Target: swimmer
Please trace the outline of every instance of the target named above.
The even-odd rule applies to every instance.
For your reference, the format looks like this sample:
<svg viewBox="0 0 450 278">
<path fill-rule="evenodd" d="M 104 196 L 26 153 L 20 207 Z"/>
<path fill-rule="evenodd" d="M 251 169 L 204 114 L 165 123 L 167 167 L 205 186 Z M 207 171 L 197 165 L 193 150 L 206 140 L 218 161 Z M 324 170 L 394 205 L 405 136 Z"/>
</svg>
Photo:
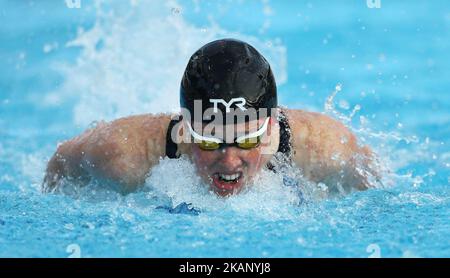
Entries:
<svg viewBox="0 0 450 278">
<path fill-rule="evenodd" d="M 192 55 L 183 74 L 180 87 L 180 113 L 176 115 L 164 114 L 146 114 L 121 118 L 109 123 L 100 123 L 76 137 L 60 144 L 48 164 L 43 184 L 43 192 L 54 192 L 64 179 L 75 184 L 85 185 L 96 179 L 112 186 L 123 194 L 134 192 L 143 186 L 152 168 L 164 157 L 174 159 L 185 156 L 192 161 L 198 174 L 209 188 L 222 197 L 238 193 L 254 179 L 264 167 L 275 171 L 274 160 L 299 168 L 305 178 L 313 182 L 326 184 L 332 190 L 338 186 L 340 191 L 364 190 L 372 186 L 371 179 L 377 175 L 371 166 L 375 156 L 368 146 L 360 146 L 355 136 L 341 123 L 323 114 L 278 107 L 276 83 L 269 63 L 254 47 L 242 41 L 231 39 L 221 39 L 206 44 Z"/>
</svg>

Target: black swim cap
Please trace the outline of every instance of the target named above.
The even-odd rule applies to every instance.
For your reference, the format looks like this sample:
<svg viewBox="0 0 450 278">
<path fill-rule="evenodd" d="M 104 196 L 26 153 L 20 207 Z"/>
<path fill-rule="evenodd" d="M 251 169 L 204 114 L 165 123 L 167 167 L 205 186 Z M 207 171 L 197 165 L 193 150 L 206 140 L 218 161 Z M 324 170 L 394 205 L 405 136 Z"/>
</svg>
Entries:
<svg viewBox="0 0 450 278">
<path fill-rule="evenodd" d="M 189 110 L 192 116 L 194 113 L 194 100 L 202 100 L 202 114 L 206 109 L 215 107 L 223 112 L 227 112 L 226 105 L 232 108 L 240 107 L 253 108 L 258 111 L 262 108 L 267 108 L 267 115 L 270 115 L 271 109 L 277 107 L 277 90 L 275 80 L 270 66 L 266 59 L 252 46 L 242 41 L 231 39 L 222 39 L 208 43 L 195 52 L 191 57 L 186 68 L 181 82 L 180 91 L 180 106 Z"/>
</svg>

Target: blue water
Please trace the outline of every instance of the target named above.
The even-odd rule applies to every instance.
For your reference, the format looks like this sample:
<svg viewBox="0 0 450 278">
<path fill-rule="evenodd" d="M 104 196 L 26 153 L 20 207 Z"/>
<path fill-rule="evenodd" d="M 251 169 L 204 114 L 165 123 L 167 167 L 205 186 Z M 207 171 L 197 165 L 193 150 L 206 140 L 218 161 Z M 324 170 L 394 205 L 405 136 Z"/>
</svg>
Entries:
<svg viewBox="0 0 450 278">
<path fill-rule="evenodd" d="M 424 1 L 381 1 L 381 9 L 369 9 L 364 0 L 336 1 L 225 1 L 215 3 L 203 1 L 113 1 L 109 4 L 82 0 L 80 9 L 69 9 L 63 1 L 0 1 L 0 257 L 327 257 L 450 257 L 450 80 L 450 6 L 446 0 Z M 326 200 L 309 199 L 303 206 L 296 206 L 296 195 L 282 186 L 278 176 L 264 172 L 255 190 L 223 201 L 201 189 L 189 161 L 164 161 L 151 173 L 144 190 L 125 197 L 98 189 L 94 184 L 84 191 L 68 194 L 41 194 L 40 187 L 46 163 L 55 150 L 57 143 L 78 134 L 96 120 L 109 120 L 130 114 L 175 111 L 177 107 L 177 90 L 182 71 L 191 53 L 206 42 L 222 37 L 233 37 L 245 40 L 256 46 L 272 64 L 279 87 L 280 103 L 288 107 L 322 112 L 339 119 L 351 128 L 365 144 L 371 145 L 378 155 L 385 172 L 382 187 Z M 175 207 L 184 202 L 191 203 L 200 213 L 189 213 L 189 208 L 155 209 L 159 207 Z M 326 109 L 325 104 L 339 83 L 342 88 Z"/>
</svg>

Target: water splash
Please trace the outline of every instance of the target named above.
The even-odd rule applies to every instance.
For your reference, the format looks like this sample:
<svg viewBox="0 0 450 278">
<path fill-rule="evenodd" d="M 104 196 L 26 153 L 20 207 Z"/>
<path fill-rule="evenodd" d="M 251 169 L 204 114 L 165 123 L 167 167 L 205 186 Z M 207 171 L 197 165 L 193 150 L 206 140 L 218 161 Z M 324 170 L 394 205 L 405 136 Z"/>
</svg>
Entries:
<svg viewBox="0 0 450 278">
<path fill-rule="evenodd" d="M 277 76 L 277 81 L 279 85 L 286 81 L 286 50 L 279 40 L 275 40 L 268 47 L 266 42 L 251 36 L 225 30 L 211 19 L 210 26 L 197 27 L 185 21 L 180 4 L 175 1 L 120 1 L 112 3 L 95 0 L 96 18 L 95 26 L 88 30 L 80 29 L 76 38 L 68 43 L 65 47 L 77 47 L 83 49 L 75 65 L 58 65 L 66 79 L 61 89 L 46 96 L 45 101 L 49 105 L 75 100 L 73 115 L 75 124 L 85 126 L 95 120 L 110 120 L 131 114 L 169 112 L 177 111 L 179 106 L 178 101 L 179 82 L 190 55 L 202 45 L 215 39 L 226 37 L 231 37 L 248 41 L 261 51 L 270 62 Z"/>
<path fill-rule="evenodd" d="M 291 217 L 299 212 L 294 210 L 303 201 L 311 195 L 307 195 L 308 182 L 299 175 L 294 176 L 305 194 L 299 195 L 298 188 L 292 187 L 287 187 L 284 179 L 286 176 L 280 172 L 276 173 L 268 170 L 264 170 L 240 194 L 224 198 L 220 197 L 209 189 L 208 185 L 204 184 L 196 173 L 195 167 L 187 157 L 182 156 L 180 159 L 161 159 L 160 163 L 152 170 L 146 184 L 152 194 L 160 200 L 164 200 L 164 205 L 169 205 L 174 207 L 182 203 L 188 203 L 204 212 L 210 212 L 232 211 L 241 214 L 250 215 L 272 219 Z M 293 171 L 289 171 L 292 177 Z"/>
<path fill-rule="evenodd" d="M 327 97 L 324 106 L 324 113 L 339 120 L 347 126 L 358 137 L 360 146 L 368 144 L 375 153 L 376 158 L 372 167 L 381 173 L 382 178 L 380 185 L 391 186 L 400 184 L 415 188 L 424 183 L 424 179 L 432 177 L 437 173 L 431 168 L 427 173 L 419 174 L 415 174 L 409 169 L 405 175 L 399 172 L 403 170 L 407 169 L 416 161 L 423 159 L 430 160 L 430 138 L 421 139 L 414 135 L 408 135 L 404 134 L 399 131 L 378 131 L 373 129 L 370 121 L 364 116 L 359 116 L 359 122 L 354 123 L 353 118 L 364 108 L 357 104 L 350 113 L 340 112 L 334 103 L 338 94 L 342 92 L 342 84 L 337 84 L 334 91 Z"/>
</svg>

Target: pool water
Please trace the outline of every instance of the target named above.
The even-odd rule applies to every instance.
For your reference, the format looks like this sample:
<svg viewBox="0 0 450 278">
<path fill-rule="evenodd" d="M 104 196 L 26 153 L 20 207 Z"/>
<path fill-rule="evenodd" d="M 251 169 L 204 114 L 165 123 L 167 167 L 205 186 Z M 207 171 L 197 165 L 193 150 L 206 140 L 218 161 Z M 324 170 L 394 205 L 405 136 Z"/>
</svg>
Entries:
<svg viewBox="0 0 450 278">
<path fill-rule="evenodd" d="M 64 1 L 16 1 L 0 0 L 0 180 L 0 257 L 450 257 L 450 251 L 450 53 L 450 7 L 446 0 L 424 1 L 381 1 L 381 8 L 368 8 L 365 0 L 341 1 L 161 1 L 81 1 L 81 8 L 69 8 Z M 132 114 L 177 111 L 179 80 L 190 55 L 205 42 L 224 37 L 232 37 L 248 41 L 263 53 L 272 65 L 279 88 L 279 103 L 288 107 L 325 113 L 342 121 L 357 134 L 361 142 L 373 147 L 385 172 L 381 187 L 325 200 L 309 198 L 299 206 L 298 192 L 284 186 L 280 175 L 264 171 L 249 192 L 225 200 L 216 197 L 202 187 L 189 161 L 164 159 L 150 174 L 143 191 L 124 196 L 104 190 L 98 184 L 67 194 L 42 194 L 40 188 L 47 161 L 55 150 L 57 143 L 76 135 L 99 120 L 109 120 Z M 292 176 L 305 187 L 311 185 L 292 170 Z M 193 205 L 177 207 L 185 202 Z"/>
</svg>

